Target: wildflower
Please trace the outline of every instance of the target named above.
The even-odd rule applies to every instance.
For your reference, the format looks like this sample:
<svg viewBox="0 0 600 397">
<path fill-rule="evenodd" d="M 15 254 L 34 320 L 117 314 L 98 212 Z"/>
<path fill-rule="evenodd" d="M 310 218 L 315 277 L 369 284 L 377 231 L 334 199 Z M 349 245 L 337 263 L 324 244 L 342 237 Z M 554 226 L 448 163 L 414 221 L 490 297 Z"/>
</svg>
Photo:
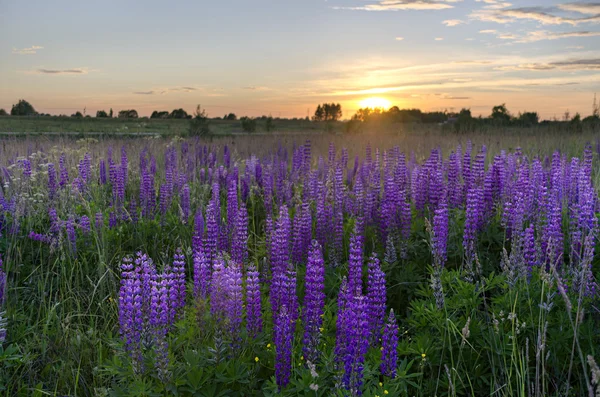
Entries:
<svg viewBox="0 0 600 397">
<path fill-rule="evenodd" d="M 255 360 L 255 362 L 259 362 L 259 359 L 256 355 Z"/>
</svg>

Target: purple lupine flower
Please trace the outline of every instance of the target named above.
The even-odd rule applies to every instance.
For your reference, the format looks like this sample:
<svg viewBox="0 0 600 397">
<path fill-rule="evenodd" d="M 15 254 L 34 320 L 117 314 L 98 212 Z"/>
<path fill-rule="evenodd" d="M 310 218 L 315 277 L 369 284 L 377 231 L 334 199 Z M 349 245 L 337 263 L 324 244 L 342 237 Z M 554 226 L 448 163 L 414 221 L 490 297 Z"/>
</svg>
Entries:
<svg viewBox="0 0 600 397">
<path fill-rule="evenodd" d="M 105 185 L 107 182 L 107 178 L 106 163 L 104 159 L 101 159 L 99 165 L 99 181 L 101 185 Z"/>
<path fill-rule="evenodd" d="M 232 252 L 232 259 L 236 264 L 241 265 L 247 260 L 248 256 L 248 214 L 244 203 L 242 202 L 239 207 L 238 210 L 233 231 Z"/>
<path fill-rule="evenodd" d="M 227 201 L 227 230 L 229 235 L 228 242 L 230 248 L 232 242 L 234 238 L 234 232 L 238 215 L 237 175 L 237 172 L 232 172 L 229 176 L 228 180 Z M 226 249 L 223 246 L 222 249 Z M 235 170 L 237 171 L 237 167 Z"/>
<path fill-rule="evenodd" d="M 271 269 L 273 280 L 271 291 L 271 299 L 272 311 L 275 315 L 279 311 L 281 303 L 285 297 L 285 284 L 287 280 L 287 273 L 290 256 L 290 229 L 291 229 L 288 209 L 285 205 L 281 207 L 274 235 L 271 240 Z M 291 315 L 291 308 L 288 308 L 288 316 Z"/>
<path fill-rule="evenodd" d="M 208 295 L 210 282 L 211 272 L 211 264 L 206 254 L 203 249 L 202 249 L 194 253 L 193 279 L 194 289 L 194 298 L 206 299 Z"/>
<path fill-rule="evenodd" d="M 151 330 L 153 346 L 155 353 L 155 366 L 157 370 L 159 379 L 163 382 L 168 382 L 170 378 L 170 374 L 168 370 L 168 343 L 166 339 L 169 325 L 169 294 L 167 281 L 163 275 L 155 274 L 152 278 L 151 283 L 149 311 L 149 325 Z"/>
<path fill-rule="evenodd" d="M 173 264 L 172 269 L 175 279 L 175 286 L 176 294 L 177 298 L 176 309 L 180 309 L 185 307 L 186 295 L 186 282 L 185 257 L 182 252 L 181 248 L 178 248 L 174 256 Z"/>
<path fill-rule="evenodd" d="M 54 164 L 49 162 L 48 167 L 48 189 L 49 199 L 52 200 L 56 197 L 57 189 L 58 189 L 57 180 L 56 170 Z"/>
<path fill-rule="evenodd" d="M 324 284 L 324 276 L 325 270 L 322 249 L 316 240 L 313 240 L 309 252 L 308 261 L 306 267 L 304 306 L 302 316 L 304 326 L 303 353 L 306 360 L 312 363 L 317 363 L 319 356 L 319 352 L 318 347 L 321 334 L 320 328 L 321 328 L 323 321 L 322 317 L 325 303 Z"/>
<path fill-rule="evenodd" d="M 434 265 L 443 268 L 447 260 L 448 223 L 448 209 L 445 200 L 440 203 L 438 207 L 434 212 L 433 225 L 432 246 L 434 261 Z"/>
<path fill-rule="evenodd" d="M 192 251 L 196 254 L 203 250 L 204 226 L 204 219 L 201 208 L 196 211 L 194 219 L 194 229 L 192 239 Z"/>
<path fill-rule="evenodd" d="M 350 243 L 348 265 L 348 287 L 351 292 L 362 291 L 362 281 L 363 259 L 363 244 L 362 227 L 360 219 L 356 223 L 354 232 L 350 239 Z"/>
<path fill-rule="evenodd" d="M 144 324 L 144 318 L 142 310 L 142 294 L 141 281 L 138 274 L 136 274 L 131 258 L 124 258 L 121 267 L 122 272 L 120 289 L 119 294 L 119 317 L 120 331 L 125 343 L 125 348 L 132 360 L 134 371 L 138 373 L 143 372 L 143 366 L 141 348 L 141 336 Z"/>
<path fill-rule="evenodd" d="M 366 303 L 368 310 L 368 321 L 369 327 L 368 331 L 371 336 L 371 340 L 378 344 L 378 341 L 381 336 L 381 331 L 385 320 L 386 300 L 386 296 L 385 273 L 381 270 L 380 261 L 374 252 L 369 259 L 368 268 L 368 277 Z"/>
<path fill-rule="evenodd" d="M 180 193 L 180 201 L 181 213 L 181 217 L 183 224 L 187 224 L 190 214 L 190 189 L 188 184 L 186 183 L 183 187 Z"/>
<path fill-rule="evenodd" d="M 229 262 L 225 272 L 226 294 L 226 302 L 227 324 L 229 334 L 233 343 L 233 347 L 235 348 L 239 347 L 239 334 L 242 321 L 243 311 L 243 297 L 242 276 L 241 267 L 233 262 Z"/>
<path fill-rule="evenodd" d="M 391 378 L 395 378 L 397 371 L 397 362 L 398 354 L 397 350 L 398 344 L 398 327 L 396 318 L 393 309 L 391 309 L 383 332 L 382 343 L 382 353 L 380 369 L 382 375 Z"/>
<path fill-rule="evenodd" d="M 206 211 L 206 225 L 207 229 L 205 237 L 204 245 L 208 261 L 211 262 L 215 260 L 217 253 L 217 245 L 219 234 L 219 230 L 218 219 L 220 210 L 218 204 L 211 200 L 208 205 Z"/>
<path fill-rule="evenodd" d="M 111 229 L 116 227 L 117 225 L 117 217 L 115 211 L 110 211 L 109 214 L 109 228 Z"/>
<path fill-rule="evenodd" d="M 69 178 L 68 171 L 66 163 L 66 157 L 64 153 L 60 156 L 59 163 L 60 177 L 60 181 L 59 183 L 60 187 L 64 187 L 68 185 L 69 183 Z"/>
<path fill-rule="evenodd" d="M 533 222 L 525 230 L 523 240 L 523 261 L 528 271 L 528 275 L 531 276 L 534 267 L 539 266 L 539 260 L 538 249 L 536 244 L 535 235 L 534 236 L 535 230 Z"/>
<path fill-rule="evenodd" d="M 68 238 L 69 242 L 70 242 L 71 250 L 73 254 L 76 254 L 76 239 L 75 224 L 74 220 L 72 216 L 70 216 L 66 222 L 65 225 Z"/>
<path fill-rule="evenodd" d="M 274 342 L 276 351 L 275 364 L 275 375 L 277 384 L 280 391 L 288 385 L 291 374 L 291 365 L 292 347 L 294 335 L 293 322 L 288 312 L 287 307 L 283 306 L 277 315 L 273 330 L 274 334 Z"/>
<path fill-rule="evenodd" d="M 395 247 L 393 235 L 389 234 L 386 240 L 386 248 L 384 258 L 384 262 L 389 265 L 392 265 L 396 263 L 398 259 L 397 256 L 397 252 Z"/>
<path fill-rule="evenodd" d="M 91 231 L 91 225 L 88 216 L 84 215 L 80 217 L 79 226 L 80 227 L 84 235 L 86 235 L 90 233 Z"/>
<path fill-rule="evenodd" d="M 49 236 L 31 231 L 28 235 L 28 237 L 32 240 L 48 244 L 52 244 L 52 238 Z"/>
<path fill-rule="evenodd" d="M 345 328 L 346 350 L 343 360 L 344 364 L 344 373 L 342 379 L 342 383 L 352 396 L 358 396 L 362 394 L 363 373 L 365 357 L 369 346 L 369 341 L 367 307 L 366 300 L 364 296 L 360 294 L 354 294 L 349 300 L 346 310 L 348 311 L 346 329 Z"/>
<path fill-rule="evenodd" d="M 483 193 L 481 188 L 474 187 L 467 192 L 466 205 L 466 215 L 463 238 L 463 247 L 465 251 L 465 257 L 468 264 L 472 263 L 474 259 L 478 228 L 483 211 L 482 206 L 482 199 Z"/>
<path fill-rule="evenodd" d="M 262 331 L 261 297 L 259 279 L 259 274 L 254 265 L 248 267 L 246 275 L 246 309 L 247 331 L 250 336 L 255 337 Z"/>
<path fill-rule="evenodd" d="M 31 161 L 28 159 L 24 159 L 23 161 L 22 159 L 21 165 L 23 169 L 23 176 L 26 178 L 30 178 L 32 174 L 32 170 Z"/>
<path fill-rule="evenodd" d="M 128 175 L 128 160 L 125 148 L 125 146 L 122 146 L 121 151 L 121 172 L 123 183 L 125 184 L 127 183 Z"/>
</svg>

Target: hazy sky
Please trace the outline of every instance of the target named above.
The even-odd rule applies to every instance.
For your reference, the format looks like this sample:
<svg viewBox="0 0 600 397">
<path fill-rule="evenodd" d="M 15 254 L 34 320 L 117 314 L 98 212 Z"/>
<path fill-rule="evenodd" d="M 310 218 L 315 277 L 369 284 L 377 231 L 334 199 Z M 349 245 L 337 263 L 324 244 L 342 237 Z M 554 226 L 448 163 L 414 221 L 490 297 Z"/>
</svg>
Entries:
<svg viewBox="0 0 600 397">
<path fill-rule="evenodd" d="M 0 107 L 8 108 L 20 98 L 27 99 L 41 112 L 70 114 L 85 107 L 89 115 L 100 109 L 136 108 L 141 114 L 182 107 L 191 112 L 199 103 L 213 116 L 232 111 L 240 115 L 306 116 L 319 102 L 341 102 L 345 117 L 351 116 L 364 98 L 381 97 L 401 107 L 417 107 L 428 110 L 471 108 L 474 114 L 489 114 L 492 106 L 504 102 L 512 112 L 537 110 L 543 118 L 560 117 L 566 111 L 590 115 L 594 91 L 600 93 L 600 1 L 561 2 L 550 0 L 391 0 L 375 1 L 353 0 L 246 0 L 144 1 L 34 0 L 22 1 L 0 0 Z"/>
</svg>

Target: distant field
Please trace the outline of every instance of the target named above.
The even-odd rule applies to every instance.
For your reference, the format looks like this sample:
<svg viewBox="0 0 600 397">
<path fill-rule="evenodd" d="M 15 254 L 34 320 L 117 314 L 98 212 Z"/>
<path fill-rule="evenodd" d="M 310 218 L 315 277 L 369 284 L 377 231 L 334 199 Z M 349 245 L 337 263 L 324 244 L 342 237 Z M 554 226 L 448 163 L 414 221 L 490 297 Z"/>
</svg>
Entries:
<svg viewBox="0 0 600 397">
<path fill-rule="evenodd" d="M 185 119 L 152 119 L 146 118 L 130 119 L 106 118 L 37 117 L 11 116 L 9 117 L 0 117 L 0 133 L 22 133 L 26 132 L 33 133 L 51 132 L 56 133 L 103 133 L 120 135 L 139 134 L 182 135 L 188 134 L 189 120 Z M 303 120 L 275 120 L 274 125 L 277 132 L 291 133 L 300 132 L 321 131 L 324 126 Z M 232 121 L 224 120 L 210 120 L 211 131 L 215 134 L 229 134 L 244 133 L 239 120 Z M 257 133 L 265 132 L 264 121 L 257 120 Z M 342 129 L 342 122 L 334 128 Z"/>
</svg>

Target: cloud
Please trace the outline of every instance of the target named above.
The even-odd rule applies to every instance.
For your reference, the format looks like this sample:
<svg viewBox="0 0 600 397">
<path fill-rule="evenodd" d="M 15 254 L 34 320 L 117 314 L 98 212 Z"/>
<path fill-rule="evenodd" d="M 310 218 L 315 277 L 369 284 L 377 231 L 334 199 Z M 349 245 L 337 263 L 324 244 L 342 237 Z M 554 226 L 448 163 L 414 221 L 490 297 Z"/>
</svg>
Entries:
<svg viewBox="0 0 600 397">
<path fill-rule="evenodd" d="M 154 95 L 156 92 L 152 90 L 150 91 L 141 91 L 133 92 L 133 94 L 140 95 Z"/>
<path fill-rule="evenodd" d="M 496 0 L 476 0 L 476 2 L 482 2 L 488 4 L 482 8 L 489 9 L 499 9 L 506 8 L 512 6 L 512 4 L 507 2 Z"/>
<path fill-rule="evenodd" d="M 445 39 L 442 37 L 437 37 L 433 40 L 438 41 L 442 41 Z"/>
<path fill-rule="evenodd" d="M 572 59 L 563 61 L 544 63 L 533 63 L 502 66 L 495 68 L 495 70 L 506 71 L 544 71 L 560 69 L 563 70 L 600 70 L 600 58 L 594 58 L 590 59 Z"/>
<path fill-rule="evenodd" d="M 32 55 L 37 53 L 37 51 L 42 49 L 45 47 L 39 46 L 33 45 L 33 46 L 25 48 L 17 49 L 18 48 L 13 48 L 12 52 L 13 54 L 22 55 Z"/>
<path fill-rule="evenodd" d="M 491 61 L 483 60 L 464 60 L 462 61 L 454 61 L 450 62 L 453 64 L 468 65 L 485 65 L 493 63 Z"/>
<path fill-rule="evenodd" d="M 246 86 L 242 88 L 245 90 L 256 91 L 267 91 L 271 89 L 265 86 Z"/>
<path fill-rule="evenodd" d="M 465 23 L 464 21 L 456 19 L 452 19 L 450 20 L 444 20 L 442 23 L 446 26 L 450 27 L 454 27 Z"/>
<path fill-rule="evenodd" d="M 374 4 L 368 4 L 364 6 L 354 7 L 336 6 L 331 8 L 336 9 L 357 10 L 372 11 L 388 11 L 411 10 L 440 10 L 454 8 L 454 6 L 450 3 L 455 3 L 463 0 L 381 0 Z"/>
<path fill-rule="evenodd" d="M 395 40 L 398 41 L 403 41 L 404 39 L 404 37 L 396 37 Z"/>
<path fill-rule="evenodd" d="M 491 29 L 488 29 L 484 30 L 480 30 L 479 33 L 486 34 L 494 34 L 498 33 L 497 30 Z"/>
<path fill-rule="evenodd" d="M 570 11 L 579 13 L 584 14 L 588 14 L 595 15 L 600 14 L 600 3 L 589 3 L 576 2 L 563 4 L 558 5 L 559 8 L 566 11 Z"/>
<path fill-rule="evenodd" d="M 555 25 L 568 24 L 576 26 L 582 23 L 600 23 L 600 3 L 568 3 L 554 7 L 531 7 L 513 8 L 491 9 L 482 9 L 474 11 L 469 15 L 470 18 L 482 21 L 505 24 L 521 20 L 529 20 L 538 22 L 544 25 Z M 556 15 L 562 11 L 568 11 L 575 12 L 586 15 L 585 17 L 575 17 Z"/>
<path fill-rule="evenodd" d="M 600 36 L 600 31 L 583 31 L 561 32 L 537 31 L 528 32 L 525 36 L 519 39 L 518 42 L 533 42 L 545 40 L 554 40 L 573 37 L 593 37 Z"/>
<path fill-rule="evenodd" d="M 82 74 L 88 74 L 88 70 L 87 68 L 83 68 L 61 69 L 51 69 L 39 68 L 41 69 L 37 69 L 34 73 L 39 74 L 49 74 L 53 75 L 66 74 L 73 74 L 77 75 Z"/>
</svg>

